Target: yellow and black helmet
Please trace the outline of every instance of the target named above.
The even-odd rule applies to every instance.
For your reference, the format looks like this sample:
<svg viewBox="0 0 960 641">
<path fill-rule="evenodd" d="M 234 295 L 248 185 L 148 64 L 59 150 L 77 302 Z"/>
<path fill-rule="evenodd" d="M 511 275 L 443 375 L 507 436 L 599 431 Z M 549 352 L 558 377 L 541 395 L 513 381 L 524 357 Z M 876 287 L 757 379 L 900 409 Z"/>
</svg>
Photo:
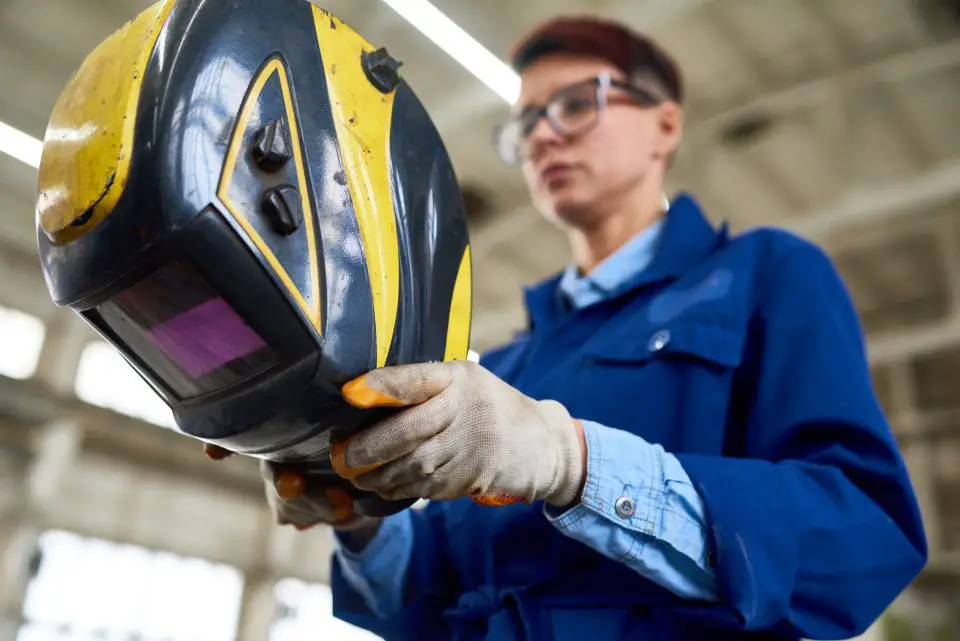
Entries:
<svg viewBox="0 0 960 641">
<path fill-rule="evenodd" d="M 273 460 L 323 466 L 330 443 L 380 417 L 347 406 L 338 392 L 345 382 L 377 366 L 467 358 L 471 317 L 471 264 L 464 206 L 450 159 L 428 114 L 399 73 L 399 63 L 329 13 L 303 0 L 160 0 L 98 46 L 83 63 L 56 103 L 44 140 L 36 210 L 40 259 L 53 302 L 74 309 L 117 349 L 171 407 L 183 432 L 233 451 Z M 354 505 L 359 514 L 398 510 L 369 498 Z"/>
</svg>

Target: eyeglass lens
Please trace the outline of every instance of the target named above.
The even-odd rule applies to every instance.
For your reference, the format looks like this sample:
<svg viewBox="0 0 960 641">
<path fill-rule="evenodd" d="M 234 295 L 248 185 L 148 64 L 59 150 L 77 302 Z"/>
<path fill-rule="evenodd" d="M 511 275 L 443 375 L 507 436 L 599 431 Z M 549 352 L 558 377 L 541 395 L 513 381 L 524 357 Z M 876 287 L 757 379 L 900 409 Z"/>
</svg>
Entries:
<svg viewBox="0 0 960 641">
<path fill-rule="evenodd" d="M 526 108 L 499 131 L 498 147 L 502 156 L 509 162 L 518 162 L 521 157 L 523 142 L 535 129 L 540 119 L 545 117 L 552 129 L 562 136 L 572 136 L 583 132 L 595 124 L 599 116 L 600 102 L 600 88 L 596 81 L 569 86 L 558 92 L 544 106 L 531 106 Z"/>
</svg>

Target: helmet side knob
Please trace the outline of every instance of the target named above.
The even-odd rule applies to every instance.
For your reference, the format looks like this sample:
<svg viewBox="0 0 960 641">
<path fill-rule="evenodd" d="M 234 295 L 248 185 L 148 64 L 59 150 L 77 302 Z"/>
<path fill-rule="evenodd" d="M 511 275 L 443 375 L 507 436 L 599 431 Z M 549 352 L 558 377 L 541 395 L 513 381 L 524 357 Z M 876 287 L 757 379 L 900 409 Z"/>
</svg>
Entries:
<svg viewBox="0 0 960 641">
<path fill-rule="evenodd" d="M 301 198 L 296 188 L 290 185 L 283 185 L 266 190 L 262 195 L 261 204 L 263 212 L 275 231 L 282 235 L 289 235 L 299 229 L 303 222 L 303 212 L 300 204 Z"/>
<path fill-rule="evenodd" d="M 388 93 L 394 90 L 400 82 L 399 69 L 403 64 L 388 53 L 385 47 L 372 52 L 362 52 L 361 57 L 361 64 L 368 79 L 381 93 Z"/>
<path fill-rule="evenodd" d="M 253 145 L 253 155 L 258 167 L 264 171 L 271 172 L 279 171 L 292 157 L 292 152 L 288 134 L 285 125 L 282 120 L 273 120 L 260 129 L 256 134 Z"/>
</svg>

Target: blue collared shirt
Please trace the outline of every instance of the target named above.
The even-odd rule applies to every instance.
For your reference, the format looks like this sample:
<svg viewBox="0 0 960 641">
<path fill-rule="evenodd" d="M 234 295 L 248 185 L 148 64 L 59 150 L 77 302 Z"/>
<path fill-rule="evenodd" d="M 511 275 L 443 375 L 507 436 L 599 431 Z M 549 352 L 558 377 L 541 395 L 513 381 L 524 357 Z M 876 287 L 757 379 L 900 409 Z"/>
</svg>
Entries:
<svg viewBox="0 0 960 641">
<path fill-rule="evenodd" d="M 676 457 L 636 435 L 591 421 L 583 421 L 588 457 L 584 490 L 579 504 L 563 512 L 545 506 L 544 515 L 560 532 L 631 568 L 652 581 L 687 599 L 716 600 L 716 583 L 707 559 L 706 524 L 703 503 Z M 402 600 L 402 586 L 413 546 L 410 513 L 405 511 L 386 518 L 377 535 L 361 553 L 353 553 L 338 545 L 335 552 L 345 575 L 373 611 L 382 616 L 398 611 Z M 571 306 L 580 309 L 603 301 L 632 286 L 653 259 L 663 224 L 662 220 L 645 229 L 604 260 L 589 275 L 580 275 L 575 266 L 567 267 L 558 287 Z"/>
<path fill-rule="evenodd" d="M 565 269 L 558 288 L 574 308 L 580 309 L 603 301 L 616 295 L 632 285 L 632 281 L 652 262 L 663 225 L 664 220 L 660 219 L 637 235 L 601 262 L 587 275 L 580 275 L 578 268 L 571 264 Z"/>
</svg>

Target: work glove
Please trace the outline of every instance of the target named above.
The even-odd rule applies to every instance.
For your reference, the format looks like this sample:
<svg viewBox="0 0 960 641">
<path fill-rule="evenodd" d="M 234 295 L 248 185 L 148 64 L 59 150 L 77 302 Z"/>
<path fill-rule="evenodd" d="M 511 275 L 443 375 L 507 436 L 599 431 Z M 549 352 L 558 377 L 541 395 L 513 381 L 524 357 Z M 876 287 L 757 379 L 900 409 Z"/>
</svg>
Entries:
<svg viewBox="0 0 960 641">
<path fill-rule="evenodd" d="M 299 530 L 304 530 L 319 524 L 326 524 L 342 531 L 357 531 L 375 527 L 381 519 L 359 516 L 354 513 L 352 497 L 342 488 L 330 484 L 318 476 L 307 475 L 268 461 L 260 461 L 261 475 L 264 481 L 267 502 L 279 525 L 292 525 Z M 233 454 L 227 450 L 215 445 L 206 444 L 204 449 L 207 457 L 219 461 Z"/>
<path fill-rule="evenodd" d="M 414 498 L 451 499 L 467 496 L 482 504 L 493 505 L 541 500 L 562 508 L 578 499 L 585 471 L 585 450 L 581 426 L 559 402 L 532 400 L 479 365 L 469 360 L 379 368 L 347 384 L 341 392 L 347 401 L 360 408 L 399 407 L 404 409 L 332 447 L 331 460 L 335 471 L 361 489 L 375 492 L 389 500 Z"/>
</svg>

